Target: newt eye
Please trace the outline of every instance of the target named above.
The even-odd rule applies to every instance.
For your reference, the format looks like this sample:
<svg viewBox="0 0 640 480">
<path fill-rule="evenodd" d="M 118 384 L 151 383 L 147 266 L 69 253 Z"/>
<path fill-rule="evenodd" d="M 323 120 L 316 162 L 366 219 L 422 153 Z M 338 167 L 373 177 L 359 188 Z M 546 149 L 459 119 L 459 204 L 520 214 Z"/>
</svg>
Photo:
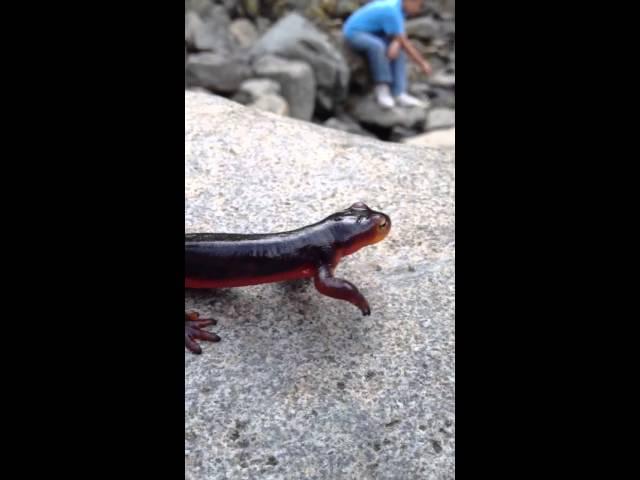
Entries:
<svg viewBox="0 0 640 480">
<path fill-rule="evenodd" d="M 351 209 L 358 210 L 366 210 L 368 209 L 367 205 L 362 202 L 355 202 L 351 207 Z"/>
<path fill-rule="evenodd" d="M 386 228 L 387 224 L 386 220 L 383 219 L 379 224 L 378 226 L 381 230 L 382 229 Z"/>
</svg>

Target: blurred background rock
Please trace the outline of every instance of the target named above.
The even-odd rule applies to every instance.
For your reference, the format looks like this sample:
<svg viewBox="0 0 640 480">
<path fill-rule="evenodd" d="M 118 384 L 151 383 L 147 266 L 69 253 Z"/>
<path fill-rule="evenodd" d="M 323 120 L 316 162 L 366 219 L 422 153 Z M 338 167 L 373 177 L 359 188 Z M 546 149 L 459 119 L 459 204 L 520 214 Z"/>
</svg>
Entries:
<svg viewBox="0 0 640 480">
<path fill-rule="evenodd" d="M 406 31 L 412 41 L 433 67 L 433 74 L 427 78 L 409 61 L 409 92 L 427 102 L 428 108 L 408 108 L 380 109 L 371 96 L 370 78 L 366 63 L 344 45 L 341 32 L 342 24 L 351 13 L 369 0 L 185 0 L 185 87 L 226 97 L 242 104 L 349 132 L 393 142 L 408 142 L 429 145 L 430 139 L 437 138 L 437 148 L 452 148 L 454 144 L 455 120 L 455 0 L 424 0 L 423 10 L 419 16 L 406 21 Z"/>
</svg>

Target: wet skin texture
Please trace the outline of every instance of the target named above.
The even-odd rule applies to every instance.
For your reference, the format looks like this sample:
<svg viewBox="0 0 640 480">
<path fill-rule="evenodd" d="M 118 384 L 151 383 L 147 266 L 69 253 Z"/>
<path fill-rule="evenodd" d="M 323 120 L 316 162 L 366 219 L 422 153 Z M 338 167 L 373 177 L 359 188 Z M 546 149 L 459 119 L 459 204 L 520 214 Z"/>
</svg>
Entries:
<svg viewBox="0 0 640 480">
<path fill-rule="evenodd" d="M 209 289 L 237 287 L 308 278 L 313 278 L 316 289 L 324 295 L 349 302 L 359 308 L 363 315 L 370 315 L 371 310 L 367 301 L 351 282 L 332 276 L 340 259 L 366 246 L 382 241 L 390 231 L 392 221 L 386 214 L 372 210 L 362 202 L 357 202 L 347 209 L 333 214 L 319 222 L 293 231 L 269 234 L 185 234 L 185 289 Z M 192 353 L 201 354 L 201 348 L 195 340 L 216 342 L 221 339 L 216 335 L 202 329 L 207 326 L 215 324 L 215 320 L 199 318 L 197 313 L 185 313 L 185 345 Z"/>
</svg>

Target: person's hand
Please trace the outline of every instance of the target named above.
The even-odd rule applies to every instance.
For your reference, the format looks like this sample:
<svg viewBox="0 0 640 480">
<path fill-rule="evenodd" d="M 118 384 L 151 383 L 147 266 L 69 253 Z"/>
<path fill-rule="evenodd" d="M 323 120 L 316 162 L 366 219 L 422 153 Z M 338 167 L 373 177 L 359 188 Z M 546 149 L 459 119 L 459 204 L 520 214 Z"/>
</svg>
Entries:
<svg viewBox="0 0 640 480">
<path fill-rule="evenodd" d="M 395 60 L 398 56 L 400 52 L 401 47 L 400 42 L 399 42 L 395 40 L 393 41 L 392 41 L 388 48 L 387 55 L 390 60 Z"/>
<path fill-rule="evenodd" d="M 431 75 L 432 71 L 432 67 L 431 66 L 428 62 L 424 61 L 420 66 L 421 70 L 427 75 Z"/>
</svg>

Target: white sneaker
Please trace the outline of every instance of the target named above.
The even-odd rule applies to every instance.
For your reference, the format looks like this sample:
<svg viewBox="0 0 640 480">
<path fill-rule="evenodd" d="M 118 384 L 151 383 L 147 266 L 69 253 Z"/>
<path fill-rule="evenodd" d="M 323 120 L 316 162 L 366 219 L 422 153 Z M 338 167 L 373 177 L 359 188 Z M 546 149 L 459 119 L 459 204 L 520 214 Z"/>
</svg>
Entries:
<svg viewBox="0 0 640 480">
<path fill-rule="evenodd" d="M 399 105 L 406 107 L 412 107 L 427 108 L 427 104 L 419 99 L 410 95 L 406 93 L 402 93 L 402 94 L 396 97 L 396 102 L 397 101 Z"/>
<path fill-rule="evenodd" d="M 386 84 L 377 85 L 375 90 L 377 102 L 384 108 L 392 108 L 395 106 L 395 102 L 392 96 L 391 97 L 389 86 Z"/>
</svg>

